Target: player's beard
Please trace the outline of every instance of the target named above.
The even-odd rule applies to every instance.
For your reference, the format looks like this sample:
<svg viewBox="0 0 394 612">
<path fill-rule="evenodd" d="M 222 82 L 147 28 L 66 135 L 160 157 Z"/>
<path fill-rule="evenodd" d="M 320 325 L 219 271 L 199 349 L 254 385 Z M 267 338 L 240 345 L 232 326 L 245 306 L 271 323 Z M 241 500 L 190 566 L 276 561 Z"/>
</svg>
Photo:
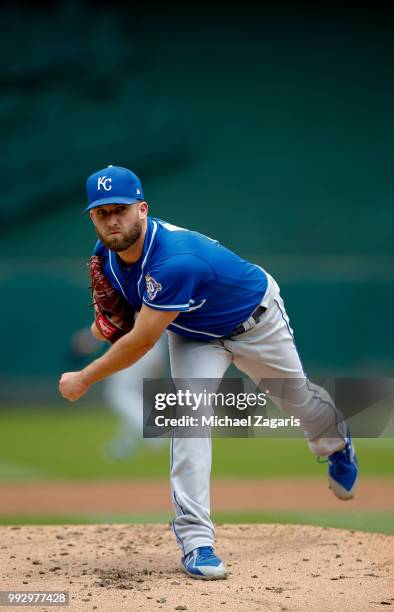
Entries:
<svg viewBox="0 0 394 612">
<path fill-rule="evenodd" d="M 142 232 L 142 224 L 140 219 L 137 219 L 133 227 L 127 230 L 118 229 L 120 235 L 114 236 L 106 236 L 99 231 L 96 226 L 96 231 L 100 239 L 104 245 L 106 247 L 110 250 L 116 252 L 121 252 L 127 250 L 131 246 L 136 243 L 141 236 Z"/>
</svg>

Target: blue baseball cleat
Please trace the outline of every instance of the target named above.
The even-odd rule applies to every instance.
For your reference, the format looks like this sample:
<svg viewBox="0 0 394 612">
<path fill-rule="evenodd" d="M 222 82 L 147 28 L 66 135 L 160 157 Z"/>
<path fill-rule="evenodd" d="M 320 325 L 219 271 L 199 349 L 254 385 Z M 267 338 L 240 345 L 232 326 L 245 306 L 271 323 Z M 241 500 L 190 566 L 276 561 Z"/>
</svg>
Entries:
<svg viewBox="0 0 394 612">
<path fill-rule="evenodd" d="M 345 448 L 328 456 L 328 473 L 329 485 L 333 492 L 339 499 L 346 500 L 353 498 L 358 479 L 358 462 L 352 442 L 349 430 L 348 429 Z"/>
<path fill-rule="evenodd" d="M 227 578 L 227 571 L 223 563 L 220 558 L 216 556 L 213 547 L 209 546 L 202 546 L 195 549 L 181 559 L 180 565 L 180 569 L 191 577 L 197 579 L 211 580 Z"/>
</svg>

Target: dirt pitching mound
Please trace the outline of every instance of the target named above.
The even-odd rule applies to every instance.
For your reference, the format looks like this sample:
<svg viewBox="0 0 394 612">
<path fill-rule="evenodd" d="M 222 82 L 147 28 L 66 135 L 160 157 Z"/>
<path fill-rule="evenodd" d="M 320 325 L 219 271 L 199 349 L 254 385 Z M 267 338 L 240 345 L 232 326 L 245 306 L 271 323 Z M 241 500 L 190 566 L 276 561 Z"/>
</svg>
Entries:
<svg viewBox="0 0 394 612">
<path fill-rule="evenodd" d="M 0 527 L 0 590 L 31 591 L 69 591 L 70 608 L 59 608 L 37 605 L 33 609 L 48 610 L 63 609 L 106 612 L 143 610 L 226 610 L 287 610 L 336 611 L 340 609 L 358 611 L 380 609 L 394 604 L 394 594 L 392 585 L 394 537 L 377 534 L 304 526 L 268 525 L 221 525 L 217 527 L 217 551 L 223 558 L 230 572 L 229 579 L 220 581 L 196 581 L 181 573 L 178 568 L 179 555 L 170 526 L 156 525 L 117 525 Z"/>
</svg>

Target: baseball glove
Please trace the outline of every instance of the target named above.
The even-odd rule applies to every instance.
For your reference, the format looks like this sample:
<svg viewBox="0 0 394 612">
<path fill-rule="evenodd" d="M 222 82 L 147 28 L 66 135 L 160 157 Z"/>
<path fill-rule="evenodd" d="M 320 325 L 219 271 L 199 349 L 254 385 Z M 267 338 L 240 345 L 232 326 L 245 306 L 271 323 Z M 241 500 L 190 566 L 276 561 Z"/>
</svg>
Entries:
<svg viewBox="0 0 394 612">
<path fill-rule="evenodd" d="M 128 332 L 133 328 L 135 311 L 127 300 L 117 291 L 114 288 L 108 279 L 103 273 L 102 260 L 100 256 L 95 255 L 90 257 L 88 264 L 91 283 L 91 288 L 93 303 L 91 304 L 95 310 L 95 323 L 101 334 L 105 339 L 112 343 L 116 342 L 119 338 Z"/>
</svg>

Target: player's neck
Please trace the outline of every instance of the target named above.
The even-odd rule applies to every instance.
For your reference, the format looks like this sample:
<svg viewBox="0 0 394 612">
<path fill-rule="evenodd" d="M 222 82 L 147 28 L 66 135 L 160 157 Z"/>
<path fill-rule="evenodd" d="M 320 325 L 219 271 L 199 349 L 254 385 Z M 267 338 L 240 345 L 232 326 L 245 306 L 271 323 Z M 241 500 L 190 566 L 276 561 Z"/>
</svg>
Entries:
<svg viewBox="0 0 394 612">
<path fill-rule="evenodd" d="M 141 256 L 143 251 L 145 238 L 147 230 L 147 223 L 144 222 L 141 235 L 139 239 L 132 245 L 127 249 L 123 251 L 117 253 L 118 257 L 126 264 L 132 264 L 139 260 Z"/>
</svg>

